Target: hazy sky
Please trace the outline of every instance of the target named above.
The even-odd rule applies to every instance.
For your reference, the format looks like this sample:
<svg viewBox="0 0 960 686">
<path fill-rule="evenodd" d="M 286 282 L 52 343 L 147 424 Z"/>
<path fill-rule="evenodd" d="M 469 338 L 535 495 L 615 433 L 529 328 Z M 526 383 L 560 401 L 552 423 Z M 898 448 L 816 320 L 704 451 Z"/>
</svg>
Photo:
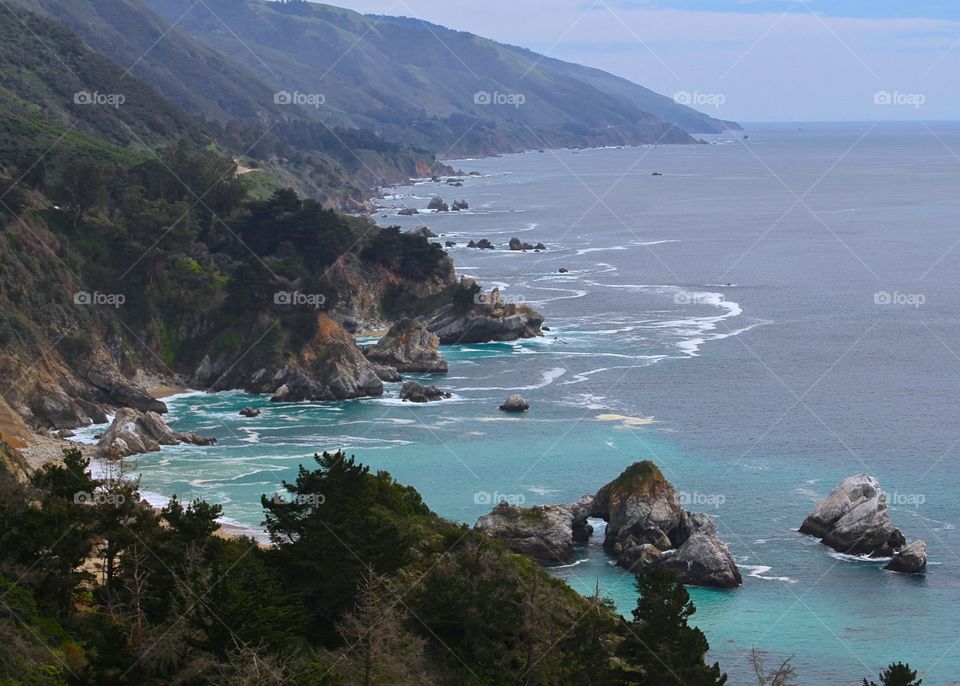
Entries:
<svg viewBox="0 0 960 686">
<path fill-rule="evenodd" d="M 685 92 L 702 102 L 697 108 L 719 117 L 747 121 L 960 119 L 960 0 L 810 0 L 806 2 L 787 0 L 344 0 L 331 3 L 368 13 L 410 16 L 528 48 L 559 58 L 605 69 L 669 96 Z"/>
</svg>

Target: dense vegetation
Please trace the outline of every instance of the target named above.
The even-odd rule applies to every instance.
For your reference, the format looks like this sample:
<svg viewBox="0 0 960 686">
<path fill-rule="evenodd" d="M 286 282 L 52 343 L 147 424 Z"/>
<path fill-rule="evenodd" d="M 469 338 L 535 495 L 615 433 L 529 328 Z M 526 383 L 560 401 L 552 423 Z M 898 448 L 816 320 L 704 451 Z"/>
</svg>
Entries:
<svg viewBox="0 0 960 686">
<path fill-rule="evenodd" d="M 317 455 L 315 470 L 304 468 L 284 492 L 262 498 L 273 546 L 265 547 L 249 539 L 226 539 L 214 535 L 219 508 L 200 501 L 186 504 L 174 499 L 158 512 L 139 499 L 136 482 L 118 472 L 101 481 L 90 477 L 87 461 L 76 451 L 66 451 L 62 465 L 47 465 L 24 484 L 5 475 L 0 482 L 0 636 L 0 683 L 46 684 L 255 683 L 349 684 L 721 684 L 724 679 L 703 664 L 703 634 L 685 624 L 691 610 L 682 588 L 666 577 L 648 581 L 633 623 L 618 619 L 606 600 L 584 599 L 528 561 L 466 528 L 444 521 L 431 512 L 414 489 L 397 484 L 387 473 L 373 473 L 342 453 Z M 670 642 L 658 640 L 649 655 L 644 644 L 658 627 L 669 627 Z M 684 681 L 668 681 L 674 670 Z"/>
</svg>

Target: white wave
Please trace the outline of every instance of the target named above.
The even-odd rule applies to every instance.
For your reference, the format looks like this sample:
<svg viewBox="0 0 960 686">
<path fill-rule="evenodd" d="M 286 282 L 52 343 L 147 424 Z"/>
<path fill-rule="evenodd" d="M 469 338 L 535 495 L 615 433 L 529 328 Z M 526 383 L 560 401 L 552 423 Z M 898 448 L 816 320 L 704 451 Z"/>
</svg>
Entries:
<svg viewBox="0 0 960 686">
<path fill-rule="evenodd" d="M 592 253 L 610 251 L 622 251 L 630 249 L 630 246 L 624 245 L 619 246 L 601 247 L 580 249 L 576 250 L 575 255 L 579 256 Z"/>
<path fill-rule="evenodd" d="M 541 383 L 524 386 L 496 387 L 469 387 L 457 389 L 461 391 L 492 391 L 496 390 L 503 391 L 526 390 L 534 390 L 543 388 L 550 385 L 559 378 L 563 376 L 567 371 L 565 368 L 553 368 L 542 373 Z"/>
<path fill-rule="evenodd" d="M 747 571 L 747 576 L 758 579 L 779 581 L 792 584 L 798 581 L 786 576 L 766 576 L 765 574 L 771 570 L 771 567 L 763 565 L 745 565 L 741 564 L 740 568 Z"/>
<path fill-rule="evenodd" d="M 570 568 L 578 566 L 585 563 L 589 563 L 589 558 L 585 558 L 576 561 L 572 563 L 560 565 L 551 565 L 550 569 L 559 569 Z"/>
<path fill-rule="evenodd" d="M 663 244 L 683 242 L 679 239 L 665 239 L 663 240 L 658 240 L 642 242 L 635 243 L 635 245 L 642 246 L 650 246 Z"/>
<path fill-rule="evenodd" d="M 853 555 L 834 551 L 827 553 L 832 557 L 836 559 L 848 562 L 861 562 L 876 563 L 888 562 L 893 558 L 889 557 L 871 557 L 867 555 Z"/>
</svg>

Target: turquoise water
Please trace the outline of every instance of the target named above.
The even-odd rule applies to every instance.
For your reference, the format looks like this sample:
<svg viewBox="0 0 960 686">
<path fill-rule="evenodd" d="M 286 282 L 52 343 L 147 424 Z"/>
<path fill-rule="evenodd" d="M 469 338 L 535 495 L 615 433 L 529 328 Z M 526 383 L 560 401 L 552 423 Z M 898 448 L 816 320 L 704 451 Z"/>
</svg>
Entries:
<svg viewBox="0 0 960 686">
<path fill-rule="evenodd" d="M 495 494 L 529 504 L 571 501 L 612 479 L 634 460 L 653 459 L 696 509 L 712 514 L 746 577 L 738 591 L 690 590 L 713 652 L 735 684 L 754 683 L 744 656 L 754 646 L 780 659 L 794 655 L 802 684 L 857 684 L 893 660 L 908 660 L 932 684 L 959 683 L 957 537 L 959 473 L 953 451 L 960 442 L 960 358 L 951 351 L 960 347 L 960 250 L 952 250 L 960 217 L 960 166 L 949 150 L 960 150 L 960 129 L 864 125 L 754 128 L 748 145 L 732 139 L 713 145 L 533 154 L 455 163 L 482 172 L 456 190 L 427 183 L 393 190 L 379 223 L 409 226 L 426 223 L 446 239 L 543 240 L 550 249 L 542 254 L 451 249 L 459 270 L 543 310 L 551 330 L 543 340 L 448 347 L 449 375 L 428 379 L 454 392 L 454 399 L 422 407 L 399 403 L 395 384 L 382 399 L 280 406 L 239 393 L 191 394 L 170 399 L 171 421 L 177 428 L 218 436 L 216 448 L 181 446 L 135 459 L 145 490 L 161 496 L 201 497 L 224 505 L 226 517 L 250 527 L 260 524 L 259 494 L 272 491 L 315 451 L 341 448 L 417 487 L 434 511 L 471 524 Z M 879 563 L 843 558 L 795 531 L 805 515 L 843 476 L 872 472 L 893 496 L 892 518 L 908 537 L 926 539 L 931 562 L 927 575 L 911 577 L 882 572 Z M 636 601 L 632 581 L 603 554 L 597 533 L 572 564 L 551 570 L 584 593 L 597 583 L 627 613 Z M 395 217 L 399 205 L 422 207 L 435 192 L 470 201 L 468 213 Z M 507 417 L 495 409 L 509 392 L 524 393 L 533 408 L 523 417 Z M 923 306 L 885 305 L 873 297 L 880 292 L 924 295 Z M 263 416 L 247 420 L 236 413 L 247 404 L 264 408 Z"/>
</svg>

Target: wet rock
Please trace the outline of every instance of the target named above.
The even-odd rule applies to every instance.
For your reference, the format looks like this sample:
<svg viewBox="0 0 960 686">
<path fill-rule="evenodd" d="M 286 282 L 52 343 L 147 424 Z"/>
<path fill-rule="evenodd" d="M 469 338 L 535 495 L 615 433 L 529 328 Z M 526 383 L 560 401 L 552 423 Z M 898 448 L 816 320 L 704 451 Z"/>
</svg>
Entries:
<svg viewBox="0 0 960 686">
<path fill-rule="evenodd" d="M 913 574 L 923 572 L 927 564 L 926 543 L 921 539 L 915 541 L 895 552 L 893 558 L 884 568 L 888 570 L 903 573 Z"/>
<path fill-rule="evenodd" d="M 389 366 L 402 373 L 446 373 L 449 365 L 439 352 L 439 338 L 430 332 L 422 322 L 410 319 L 404 319 L 396 324 L 374 345 L 364 351 L 367 359 L 376 364 Z"/>
<path fill-rule="evenodd" d="M 885 495 L 874 477 L 864 473 L 846 478 L 820 503 L 801 525 L 800 532 L 820 538 L 823 543 L 840 552 L 853 555 L 867 555 L 877 557 L 889 557 L 906 543 L 904 536 L 890 521 Z"/>
<path fill-rule="evenodd" d="M 469 203 L 465 200 L 457 200 L 451 205 L 451 209 L 458 211 L 465 210 L 469 209 Z"/>
<path fill-rule="evenodd" d="M 558 273 L 565 274 L 569 272 L 569 269 L 565 267 L 561 267 L 560 269 L 559 267 Z"/>
<path fill-rule="evenodd" d="M 199 445 L 216 445 L 216 439 L 204 437 L 191 433 L 178 432 L 169 428 L 156 412 L 142 412 L 129 408 L 120 408 L 110 426 L 101 436 L 97 445 L 98 454 L 112 458 L 120 458 L 132 455 L 158 451 L 162 445 L 176 445 L 183 442 Z"/>
<path fill-rule="evenodd" d="M 702 533 L 696 533 L 691 536 L 673 553 L 665 555 L 661 561 L 662 566 L 677 573 L 682 583 L 692 585 L 720 588 L 736 588 L 742 584 L 742 576 L 727 546 L 718 537 Z"/>
<path fill-rule="evenodd" d="M 453 241 L 449 240 L 445 241 L 445 247 L 448 248 L 454 247 L 458 244 L 457 243 Z"/>
<path fill-rule="evenodd" d="M 518 394 L 511 394 L 499 408 L 501 411 L 513 413 L 521 413 L 529 410 L 529 405 L 522 395 Z"/>
<path fill-rule="evenodd" d="M 374 371 L 379 379 L 383 382 L 388 382 L 393 383 L 401 381 L 401 375 L 395 368 L 385 365 L 377 364 L 373 364 Z"/>
<path fill-rule="evenodd" d="M 530 338 L 542 335 L 543 315 L 527 304 L 503 302 L 496 290 L 486 295 L 470 280 L 469 284 L 461 282 L 462 295 L 473 302 L 453 302 L 443 305 L 422 318 L 428 329 L 440 338 L 440 345 L 477 343 L 493 341 L 511 341 L 523 338 Z"/>
<path fill-rule="evenodd" d="M 449 208 L 448 204 L 444 202 L 443 198 L 439 196 L 434 196 L 428 204 L 428 210 L 434 210 L 438 212 L 448 212 Z"/>
<path fill-rule="evenodd" d="M 239 413 L 240 415 L 248 418 L 252 418 L 257 417 L 261 415 L 261 410 L 259 409 L 248 407 L 244 407 L 246 408 L 241 409 Z"/>
<path fill-rule="evenodd" d="M 400 396 L 401 400 L 417 403 L 423 403 L 442 400 L 452 397 L 449 392 L 444 392 L 434 385 L 427 386 L 415 381 L 406 381 L 401 388 Z"/>
</svg>

